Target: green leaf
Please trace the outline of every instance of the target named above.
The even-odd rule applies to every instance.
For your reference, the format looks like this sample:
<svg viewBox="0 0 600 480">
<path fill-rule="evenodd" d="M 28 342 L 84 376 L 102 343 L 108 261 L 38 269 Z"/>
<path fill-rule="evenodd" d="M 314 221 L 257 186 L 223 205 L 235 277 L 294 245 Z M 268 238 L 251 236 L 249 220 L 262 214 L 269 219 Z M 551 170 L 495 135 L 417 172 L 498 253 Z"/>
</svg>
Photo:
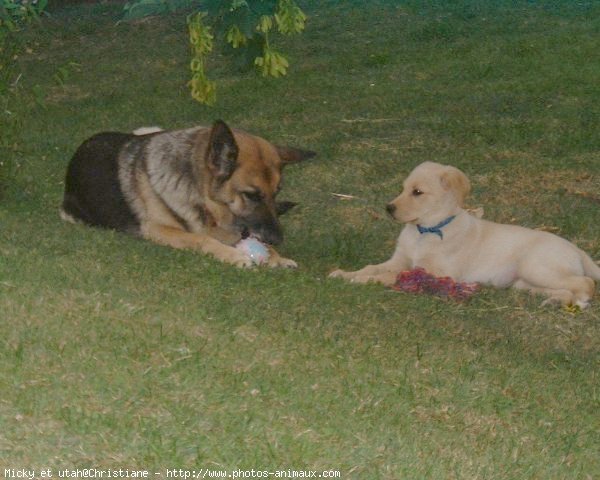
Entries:
<svg viewBox="0 0 600 480">
<path fill-rule="evenodd" d="M 255 28 L 258 23 L 260 16 L 246 7 L 241 7 L 234 10 L 226 12 L 223 18 L 223 24 L 228 28 L 232 25 L 237 25 L 240 31 L 248 38 L 252 37 L 255 32 Z"/>
<path fill-rule="evenodd" d="M 277 0 L 248 0 L 249 7 L 255 14 L 259 16 L 268 15 L 272 15 L 275 10 L 277 4 Z"/>
<path fill-rule="evenodd" d="M 39 0 L 36 7 L 38 14 L 40 14 L 44 12 L 47 6 L 48 2 L 48 0 Z"/>
<path fill-rule="evenodd" d="M 163 0 L 142 0 L 129 6 L 123 18 L 125 20 L 132 20 L 154 15 L 162 14 L 167 12 L 168 8 L 166 4 Z"/>
<path fill-rule="evenodd" d="M 240 8 L 248 8 L 249 6 L 247 1 L 245 0 L 232 0 L 231 3 L 230 10 L 234 10 Z"/>
<path fill-rule="evenodd" d="M 230 46 L 224 49 L 224 53 L 229 56 L 230 56 L 235 67 L 239 70 L 245 72 L 253 69 L 255 59 L 262 55 L 265 43 L 264 35 L 256 32 L 248 41 L 246 45 L 243 47 L 235 49 Z"/>
<path fill-rule="evenodd" d="M 229 8 L 228 2 L 221 0 L 209 0 L 201 3 L 202 10 L 206 12 L 209 18 L 213 19 L 214 21 L 218 21 L 222 18 L 225 13 Z"/>
</svg>

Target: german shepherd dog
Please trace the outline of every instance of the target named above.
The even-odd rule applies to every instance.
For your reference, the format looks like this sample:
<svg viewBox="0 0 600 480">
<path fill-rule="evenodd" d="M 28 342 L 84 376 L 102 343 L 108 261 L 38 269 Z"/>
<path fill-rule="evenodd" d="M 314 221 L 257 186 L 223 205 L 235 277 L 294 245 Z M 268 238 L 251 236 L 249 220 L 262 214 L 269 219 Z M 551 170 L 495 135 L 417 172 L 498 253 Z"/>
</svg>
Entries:
<svg viewBox="0 0 600 480">
<path fill-rule="evenodd" d="M 272 267 L 296 267 L 295 261 L 277 255 L 272 246 L 281 243 L 283 236 L 278 214 L 292 205 L 289 201 L 278 205 L 275 198 L 280 189 L 283 166 L 315 156 L 314 152 L 288 147 L 278 147 L 263 139 L 240 130 L 232 130 L 220 119 L 210 127 L 197 127 L 183 130 L 163 131 L 157 128 L 145 129 L 132 133 L 102 132 L 86 140 L 76 151 L 68 166 L 61 215 L 63 220 L 130 233 L 175 248 L 188 248 L 212 255 L 221 261 L 241 267 L 252 266 L 252 260 L 233 246 L 242 238 L 252 235 L 269 245 L 270 255 L 268 265 Z"/>
</svg>

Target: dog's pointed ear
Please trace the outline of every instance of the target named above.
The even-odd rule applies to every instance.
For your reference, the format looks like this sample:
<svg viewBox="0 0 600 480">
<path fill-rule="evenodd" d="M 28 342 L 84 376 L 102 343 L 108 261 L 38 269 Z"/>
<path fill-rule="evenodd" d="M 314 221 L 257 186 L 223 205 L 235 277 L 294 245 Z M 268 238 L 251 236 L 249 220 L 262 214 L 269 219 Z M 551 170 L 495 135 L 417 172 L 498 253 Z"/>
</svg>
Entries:
<svg viewBox="0 0 600 480">
<path fill-rule="evenodd" d="M 237 161 L 239 149 L 234 137 L 233 133 L 226 123 L 220 120 L 216 120 L 211 129 L 206 161 L 208 167 L 215 177 L 224 180 L 228 179 L 233 173 L 237 165 Z"/>
<path fill-rule="evenodd" d="M 279 201 L 277 202 L 276 203 L 276 212 L 278 216 L 285 214 L 287 212 L 297 205 L 297 203 L 289 201 Z"/>
<path fill-rule="evenodd" d="M 445 189 L 453 191 L 456 195 L 459 204 L 462 208 L 465 199 L 471 191 L 471 185 L 469 179 L 463 172 L 456 168 L 451 166 L 447 166 L 441 176 L 441 181 L 442 185 Z"/>
<path fill-rule="evenodd" d="M 316 152 L 285 146 L 279 146 L 275 145 L 276 149 L 284 165 L 294 163 L 300 162 L 311 158 L 316 156 Z"/>
</svg>

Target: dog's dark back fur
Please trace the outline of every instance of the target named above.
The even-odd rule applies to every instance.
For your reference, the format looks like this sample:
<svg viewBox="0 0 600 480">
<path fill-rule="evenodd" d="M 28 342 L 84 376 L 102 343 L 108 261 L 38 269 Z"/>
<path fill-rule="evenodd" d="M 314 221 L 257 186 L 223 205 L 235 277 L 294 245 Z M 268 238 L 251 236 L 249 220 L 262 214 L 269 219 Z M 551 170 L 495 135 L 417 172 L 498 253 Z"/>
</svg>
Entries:
<svg viewBox="0 0 600 480">
<path fill-rule="evenodd" d="M 126 201 L 119 180 L 119 168 L 118 161 L 120 152 L 124 145 L 136 137 L 132 134 L 107 132 L 98 134 L 85 141 L 78 149 L 71 160 L 67 171 L 65 183 L 65 193 L 63 203 L 63 211 L 76 219 L 93 226 L 109 228 L 132 233 L 137 233 L 139 229 L 139 222 Z"/>
</svg>

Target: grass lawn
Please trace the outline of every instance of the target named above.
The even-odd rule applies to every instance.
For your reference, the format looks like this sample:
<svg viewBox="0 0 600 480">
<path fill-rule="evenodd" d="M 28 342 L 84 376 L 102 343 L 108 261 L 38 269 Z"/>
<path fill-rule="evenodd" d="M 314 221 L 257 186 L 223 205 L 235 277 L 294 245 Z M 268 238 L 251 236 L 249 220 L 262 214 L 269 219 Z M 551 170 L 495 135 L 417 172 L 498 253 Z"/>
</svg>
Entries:
<svg viewBox="0 0 600 480">
<path fill-rule="evenodd" d="M 300 2 L 310 19 L 305 34 L 278 42 L 292 64 L 287 78 L 275 80 L 237 71 L 224 57 L 215 56 L 209 68 L 219 87 L 217 107 L 205 108 L 191 100 L 187 87 L 189 54 L 183 13 L 132 23 L 117 23 L 123 4 L 93 3 L 55 7 L 51 17 L 22 34 L 29 49 L 18 58 L 22 85 L 43 93 L 44 106 L 24 101 L 16 109 L 24 124 L 0 207 L 0 468 L 31 469 L 124 468 L 165 472 L 165 468 L 228 470 L 340 470 L 342 479 L 591 479 L 600 477 L 600 298 L 584 313 L 540 307 L 541 299 L 520 292 L 483 289 L 467 305 L 398 293 L 373 285 L 354 285 L 326 278 L 333 268 L 354 269 L 389 258 L 401 226 L 385 218 L 383 206 L 399 192 L 402 180 L 413 167 L 426 159 L 452 164 L 467 172 L 475 188 L 468 205 L 485 207 L 485 218 L 555 231 L 600 260 L 600 9 L 597 3 L 562 1 Z M 188 251 L 176 251 L 116 233 L 61 223 L 58 214 L 67 162 L 78 145 L 92 133 L 151 125 L 176 128 L 209 123 L 218 118 L 279 143 L 317 150 L 318 158 L 288 168 L 281 198 L 301 204 L 283 218 L 286 239 L 280 251 L 300 263 L 297 271 L 240 270 Z M 351 194 L 355 199 L 341 200 L 331 193 Z"/>
</svg>

